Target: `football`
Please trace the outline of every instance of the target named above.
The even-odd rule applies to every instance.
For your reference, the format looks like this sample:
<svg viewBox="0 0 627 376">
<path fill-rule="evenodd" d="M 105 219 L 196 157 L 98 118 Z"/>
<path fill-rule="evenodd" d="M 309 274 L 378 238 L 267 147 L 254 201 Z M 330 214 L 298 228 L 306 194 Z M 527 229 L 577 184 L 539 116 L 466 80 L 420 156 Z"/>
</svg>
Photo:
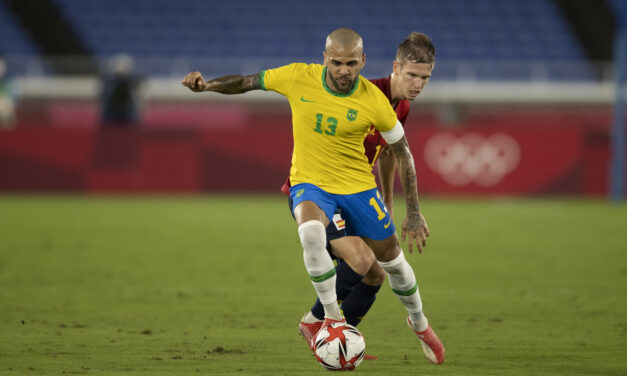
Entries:
<svg viewBox="0 0 627 376">
<path fill-rule="evenodd" d="M 351 325 L 346 323 L 334 323 L 319 331 L 314 340 L 314 351 L 316 358 L 321 366 L 329 370 L 354 370 L 362 361 L 365 354 L 365 341 L 358 329 Z"/>
</svg>

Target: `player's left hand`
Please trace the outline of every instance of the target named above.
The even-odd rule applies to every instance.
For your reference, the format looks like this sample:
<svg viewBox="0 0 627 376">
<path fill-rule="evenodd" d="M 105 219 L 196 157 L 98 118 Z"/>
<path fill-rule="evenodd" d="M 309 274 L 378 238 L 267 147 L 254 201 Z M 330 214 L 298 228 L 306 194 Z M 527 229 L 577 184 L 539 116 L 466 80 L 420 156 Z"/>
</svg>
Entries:
<svg viewBox="0 0 627 376">
<path fill-rule="evenodd" d="M 408 249 L 411 254 L 413 251 L 413 245 L 415 243 L 420 254 L 422 255 L 423 249 L 426 245 L 426 238 L 431 234 L 424 218 L 420 212 L 415 213 L 408 213 L 404 220 L 402 225 L 401 240 L 404 241 L 408 238 Z"/>
</svg>

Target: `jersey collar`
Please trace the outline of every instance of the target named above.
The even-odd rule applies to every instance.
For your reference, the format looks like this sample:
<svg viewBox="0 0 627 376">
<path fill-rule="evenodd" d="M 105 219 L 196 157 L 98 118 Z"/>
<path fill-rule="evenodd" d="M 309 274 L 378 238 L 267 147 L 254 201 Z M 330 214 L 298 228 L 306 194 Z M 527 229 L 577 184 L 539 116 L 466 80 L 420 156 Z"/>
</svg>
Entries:
<svg viewBox="0 0 627 376">
<path fill-rule="evenodd" d="M 326 77 L 327 69 L 326 65 L 323 69 L 321 78 L 324 89 L 329 93 L 335 96 L 340 97 L 346 97 L 352 95 L 356 90 L 359 85 L 360 80 L 360 76 L 359 75 L 352 89 L 347 93 L 338 93 L 329 88 L 326 83 Z"/>
</svg>

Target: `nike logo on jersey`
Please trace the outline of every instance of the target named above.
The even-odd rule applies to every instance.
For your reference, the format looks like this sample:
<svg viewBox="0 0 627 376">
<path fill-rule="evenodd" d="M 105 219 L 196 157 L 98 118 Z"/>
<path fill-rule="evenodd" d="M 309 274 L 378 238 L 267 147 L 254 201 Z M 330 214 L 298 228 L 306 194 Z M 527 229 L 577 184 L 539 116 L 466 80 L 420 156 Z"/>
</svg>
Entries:
<svg viewBox="0 0 627 376">
<path fill-rule="evenodd" d="M 424 334 L 417 334 L 417 335 L 419 338 L 424 340 L 425 336 Z"/>
<path fill-rule="evenodd" d="M 387 229 L 390 225 L 392 221 L 391 217 L 388 223 L 384 225 L 384 228 Z"/>
<path fill-rule="evenodd" d="M 316 102 L 312 100 L 308 100 L 301 96 L 300 100 L 303 102 L 313 103 Z"/>
</svg>

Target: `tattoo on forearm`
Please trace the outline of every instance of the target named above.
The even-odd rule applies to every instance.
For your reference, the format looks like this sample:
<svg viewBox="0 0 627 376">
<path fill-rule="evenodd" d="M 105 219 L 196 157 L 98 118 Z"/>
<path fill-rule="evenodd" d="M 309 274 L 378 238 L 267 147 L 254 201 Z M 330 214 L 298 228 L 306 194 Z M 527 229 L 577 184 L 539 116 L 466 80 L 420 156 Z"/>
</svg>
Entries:
<svg viewBox="0 0 627 376">
<path fill-rule="evenodd" d="M 232 75 L 220 77 L 207 82 L 207 90 L 218 92 L 224 94 L 240 94 L 252 90 L 261 89 L 259 81 L 259 75 L 257 74 L 244 76 L 238 75 Z"/>
<path fill-rule="evenodd" d="M 379 178 L 380 182 L 382 196 L 385 203 L 391 203 L 393 199 L 393 192 L 394 180 L 396 169 L 396 160 L 388 145 L 384 145 L 380 153 L 378 161 Z"/>
<path fill-rule="evenodd" d="M 405 195 L 407 208 L 407 214 L 411 219 L 414 215 L 419 217 L 419 208 L 416 172 L 413 157 L 410 151 L 409 146 L 405 137 L 404 137 L 399 141 L 390 145 L 391 148 L 396 158 L 399 175 Z"/>
</svg>

